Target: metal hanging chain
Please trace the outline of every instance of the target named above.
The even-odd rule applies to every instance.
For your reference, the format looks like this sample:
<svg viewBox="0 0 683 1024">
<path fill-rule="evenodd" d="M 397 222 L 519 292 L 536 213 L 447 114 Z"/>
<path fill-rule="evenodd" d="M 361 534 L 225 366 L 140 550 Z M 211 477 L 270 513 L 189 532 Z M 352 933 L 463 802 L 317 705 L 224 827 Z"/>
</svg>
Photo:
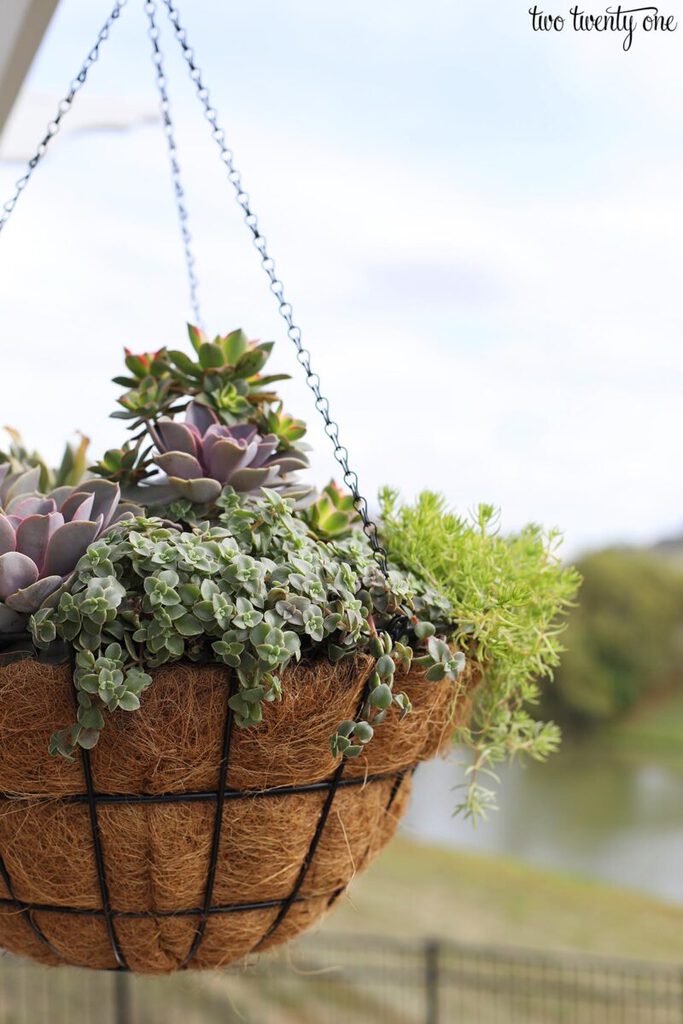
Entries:
<svg viewBox="0 0 683 1024">
<path fill-rule="evenodd" d="M 35 153 L 28 162 L 26 172 L 16 181 L 14 194 L 3 204 L 0 214 L 0 233 L 1 233 L 14 209 L 19 198 L 29 181 L 36 167 L 45 155 L 50 142 L 59 130 L 63 119 L 70 109 L 77 94 L 85 83 L 91 66 L 98 60 L 102 43 L 109 37 L 110 30 L 119 17 L 128 0 L 116 0 L 113 9 L 102 27 L 92 48 L 89 52 L 80 70 L 71 83 L 67 95 L 60 101 L 54 118 L 48 123 L 46 132 Z"/>
<path fill-rule="evenodd" d="M 148 34 L 152 44 L 152 60 L 156 70 L 156 82 L 160 98 L 160 108 L 164 133 L 166 137 L 171 173 L 188 279 L 190 302 L 193 312 L 195 324 L 204 330 L 198 294 L 198 280 L 195 269 L 196 264 L 192 248 L 192 237 L 189 227 L 189 217 L 185 201 L 185 194 L 182 182 L 181 169 L 178 161 L 175 137 L 162 54 L 159 44 L 160 32 L 156 22 L 156 5 L 154 0 L 146 0 L 144 6 L 149 22 Z"/>
<path fill-rule="evenodd" d="M 324 420 L 326 432 L 334 447 L 334 456 L 343 471 L 343 480 L 352 493 L 355 507 L 361 518 L 364 530 L 381 570 L 388 579 L 389 572 L 386 552 L 378 538 L 376 525 L 370 518 L 367 501 L 360 491 L 358 476 L 349 466 L 349 451 L 340 441 L 338 424 L 331 417 L 328 399 L 321 393 L 319 376 L 312 370 L 310 353 L 302 344 L 300 327 L 294 323 L 292 307 L 285 297 L 283 284 L 277 275 L 273 258 L 269 254 L 265 238 L 260 232 L 256 216 L 251 207 L 249 195 L 243 188 L 240 172 L 235 167 L 233 154 L 226 143 L 224 131 L 218 124 L 218 115 L 210 100 L 209 92 L 203 81 L 202 73 L 196 62 L 194 51 L 188 43 L 186 31 L 180 21 L 180 15 L 174 0 L 163 0 L 207 120 L 211 126 L 213 138 L 217 145 L 238 202 L 244 212 L 244 220 L 253 237 L 253 242 L 261 257 L 261 265 L 270 282 L 270 288 L 278 304 L 278 310 L 287 327 L 287 334 L 296 349 L 297 359 L 305 371 L 307 384 L 315 397 L 315 405 Z"/>
<path fill-rule="evenodd" d="M 217 123 L 218 113 L 212 105 L 192 48 L 188 44 L 186 31 L 181 25 L 179 12 L 173 0 L 163 0 L 208 122 L 239 204 L 244 212 L 244 220 L 252 235 L 254 244 L 261 256 L 261 265 L 270 282 L 270 288 L 278 304 L 278 310 L 287 327 L 287 335 L 295 346 L 297 359 L 304 370 L 307 384 L 315 397 L 315 406 L 325 422 L 325 431 L 332 442 L 335 458 L 343 472 L 343 480 L 352 493 L 355 507 L 361 517 L 363 528 L 382 571 L 388 577 L 387 555 L 378 538 L 376 524 L 370 519 L 367 501 L 360 491 L 358 476 L 350 467 L 348 449 L 340 442 L 338 425 L 331 417 L 328 399 L 321 393 L 319 376 L 312 370 L 310 353 L 302 344 L 300 328 L 294 323 L 292 306 L 285 297 L 283 284 L 277 275 L 274 261 L 267 250 L 266 239 L 261 233 L 247 193 L 243 189 L 240 172 L 235 167 L 232 153 L 225 141 L 225 134 Z M 0 233 L 4 228 L 33 172 L 46 153 L 49 143 L 58 132 L 64 117 L 70 110 L 76 95 L 85 83 L 90 69 L 99 57 L 101 45 L 109 36 L 110 31 L 128 0 L 116 0 L 113 9 L 101 29 L 77 76 L 73 79 L 66 97 L 59 102 L 55 118 L 48 123 L 46 133 L 29 162 L 25 173 L 16 183 L 14 194 L 4 203 L 0 217 Z M 176 149 L 155 19 L 155 4 L 146 1 L 145 9 L 150 20 L 150 35 L 153 45 L 153 58 L 157 71 L 157 84 L 160 92 L 165 131 L 167 138 L 190 285 L 192 305 L 198 320 L 197 280 L 195 276 L 187 214 L 176 155 Z"/>
</svg>

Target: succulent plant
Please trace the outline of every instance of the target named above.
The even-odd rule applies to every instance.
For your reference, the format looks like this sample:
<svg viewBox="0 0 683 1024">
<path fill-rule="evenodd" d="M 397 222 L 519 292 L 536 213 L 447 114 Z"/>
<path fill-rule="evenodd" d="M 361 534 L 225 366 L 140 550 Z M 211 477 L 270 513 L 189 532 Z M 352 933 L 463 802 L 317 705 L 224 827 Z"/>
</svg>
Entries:
<svg viewBox="0 0 683 1024">
<path fill-rule="evenodd" d="M 90 467 L 90 471 L 113 482 L 118 483 L 123 487 L 134 488 L 140 483 L 151 475 L 153 468 L 149 462 L 149 457 L 153 449 L 151 442 L 145 447 L 140 445 L 139 438 L 138 442 L 132 441 L 126 442 L 119 448 L 110 449 L 106 450 L 100 461 L 94 465 Z"/>
<path fill-rule="evenodd" d="M 87 451 L 90 439 L 81 434 L 77 444 L 66 443 L 59 467 L 51 468 L 40 454 L 27 448 L 20 433 L 11 427 L 4 428 L 11 439 L 8 451 L 0 451 L 0 465 L 7 466 L 9 473 L 20 474 L 34 467 L 40 468 L 39 490 L 44 493 L 55 487 L 69 485 L 74 486 L 82 480 L 85 473 Z"/>
<path fill-rule="evenodd" d="M 183 411 L 189 403 L 202 405 L 212 412 L 217 422 L 227 426 L 234 426 L 248 422 L 254 424 L 260 434 L 275 434 L 279 447 L 288 449 L 306 433 L 305 423 L 282 412 L 282 404 L 269 385 L 289 377 L 285 374 L 263 376 L 261 372 L 270 355 L 274 343 L 250 341 L 241 329 L 209 341 L 198 328 L 189 325 L 188 330 L 195 357 L 181 351 L 162 348 L 155 352 L 136 354 L 127 349 L 125 360 L 128 375 L 114 378 L 114 382 L 128 389 L 118 400 L 121 408 L 111 415 L 129 422 L 129 429 L 135 432 L 133 438 L 121 448 L 108 450 L 102 459 L 89 469 L 98 475 L 120 483 L 123 488 L 134 486 L 149 477 L 151 470 L 150 427 Z"/>
<path fill-rule="evenodd" d="M 351 564 L 330 545 L 316 540 L 278 494 L 267 489 L 250 502 L 235 492 L 219 497 L 217 523 L 204 522 L 191 531 L 180 531 L 155 518 L 123 523 L 96 541 L 79 561 L 68 587 L 30 619 L 34 640 L 39 648 L 57 639 L 71 643 L 76 653 L 74 681 L 78 692 L 78 720 L 53 736 L 52 751 L 70 757 L 75 746 L 94 746 L 108 710 L 136 710 L 140 694 L 152 681 L 146 670 L 184 658 L 222 663 L 233 669 L 239 684 L 229 701 L 239 727 L 259 723 L 265 702 L 280 699 L 282 683 L 280 673 L 289 662 L 322 649 L 336 659 L 367 649 L 377 660 L 376 670 L 363 721 L 336 741 L 335 752 L 354 756 L 393 702 L 403 713 L 410 707 L 406 697 L 394 688 L 395 674 L 409 667 L 412 650 L 377 632 L 392 620 L 399 607 L 387 580 L 382 578 L 385 599 L 378 604 L 365 586 L 365 571 L 375 561 L 368 547 L 358 555 L 360 564 Z"/>
<path fill-rule="evenodd" d="M 288 447 L 292 446 L 306 434 L 306 425 L 304 421 L 295 418 L 284 412 L 282 402 L 278 401 L 266 414 L 260 426 L 268 433 L 274 434 L 283 446 Z"/>
<path fill-rule="evenodd" d="M 118 485 L 102 480 L 89 480 L 75 488 L 66 486 L 55 489 L 50 495 L 38 493 L 41 469 L 37 466 L 23 473 L 11 473 L 9 464 L 0 465 L 0 633 L 17 632 L 25 628 L 27 616 L 38 610 L 44 602 L 61 588 L 90 544 L 109 526 L 123 517 L 142 510 L 121 503 Z"/>
<path fill-rule="evenodd" d="M 153 504 L 158 504 L 153 491 L 158 491 L 159 500 L 168 500 L 168 495 L 185 498 L 195 503 L 204 504 L 215 502 L 227 484 L 240 493 L 248 493 L 268 487 L 287 497 L 299 498 L 310 492 L 310 488 L 296 483 L 290 473 L 308 467 L 308 460 L 303 453 L 294 449 L 278 453 L 278 438 L 272 434 L 261 436 L 252 424 L 241 424 L 231 427 L 220 423 L 215 413 L 205 405 L 193 401 L 187 409 L 184 423 L 164 417 L 150 430 L 159 452 L 153 458 L 154 463 L 167 475 L 159 484 L 150 484 L 143 492 L 151 496 Z"/>
<path fill-rule="evenodd" d="M 262 390 L 276 381 L 287 379 L 287 375 L 261 376 L 260 372 L 269 358 L 273 343 L 260 343 L 249 340 L 241 329 L 209 341 L 198 328 L 188 325 L 189 337 L 197 358 L 178 350 L 161 349 L 152 353 L 134 354 L 127 348 L 125 362 L 130 375 L 115 378 L 115 382 L 128 389 L 119 400 L 122 409 L 112 414 L 117 418 L 132 420 L 135 428 L 146 420 L 182 410 L 187 399 L 194 399 L 214 410 L 220 421 L 230 425 L 247 419 L 257 407 L 276 400 L 276 395 Z"/>
<path fill-rule="evenodd" d="M 333 479 L 323 491 L 315 502 L 311 503 L 304 511 L 302 516 L 313 533 L 322 540 L 336 540 L 350 535 L 353 529 L 360 521 L 360 517 L 355 507 L 352 494 L 342 491 Z"/>
</svg>

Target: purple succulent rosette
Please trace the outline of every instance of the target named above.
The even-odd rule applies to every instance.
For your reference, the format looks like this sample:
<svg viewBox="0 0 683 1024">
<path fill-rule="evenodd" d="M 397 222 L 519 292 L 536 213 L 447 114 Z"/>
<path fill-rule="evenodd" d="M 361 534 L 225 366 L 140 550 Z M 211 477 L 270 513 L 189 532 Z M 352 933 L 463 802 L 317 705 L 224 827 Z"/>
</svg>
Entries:
<svg viewBox="0 0 683 1024">
<path fill-rule="evenodd" d="M 248 423 L 229 426 L 222 424 L 210 408 L 193 401 L 187 408 L 184 422 L 162 417 L 150 431 L 159 452 L 152 461 L 166 474 L 165 479 L 144 489 L 146 494 L 158 487 L 160 496 L 182 497 L 200 505 L 215 502 L 227 484 L 242 494 L 257 491 L 264 487 L 279 491 L 282 496 L 298 499 L 310 493 L 311 488 L 297 482 L 290 474 L 308 467 L 308 459 L 300 450 L 294 449 L 278 452 L 279 440 L 275 434 L 260 435 L 256 427 Z"/>
<path fill-rule="evenodd" d="M 27 616 L 37 611 L 68 579 L 88 547 L 108 527 L 125 517 L 142 512 L 137 507 L 121 503 L 119 486 L 104 480 L 88 480 L 75 487 L 67 486 L 58 488 L 48 495 L 38 493 L 40 470 L 36 468 L 20 473 L 11 473 L 9 465 L 0 465 L 0 633 L 20 631 L 25 628 Z"/>
</svg>

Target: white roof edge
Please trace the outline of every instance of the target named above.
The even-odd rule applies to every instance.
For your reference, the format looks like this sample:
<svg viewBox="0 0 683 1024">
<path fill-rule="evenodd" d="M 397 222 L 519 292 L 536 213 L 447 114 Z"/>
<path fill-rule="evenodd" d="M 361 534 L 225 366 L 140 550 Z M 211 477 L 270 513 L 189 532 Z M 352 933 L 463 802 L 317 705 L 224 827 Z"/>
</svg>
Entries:
<svg viewBox="0 0 683 1024">
<path fill-rule="evenodd" d="M 3 129 L 54 12 L 60 0 L 0 0 L 0 134 Z"/>
</svg>

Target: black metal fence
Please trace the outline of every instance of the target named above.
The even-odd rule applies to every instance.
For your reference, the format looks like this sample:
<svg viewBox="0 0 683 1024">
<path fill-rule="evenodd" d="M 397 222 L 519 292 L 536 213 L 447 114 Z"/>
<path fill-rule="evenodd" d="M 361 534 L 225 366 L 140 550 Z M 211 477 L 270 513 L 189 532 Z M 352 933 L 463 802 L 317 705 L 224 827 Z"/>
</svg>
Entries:
<svg viewBox="0 0 683 1024">
<path fill-rule="evenodd" d="M 0 1024 L 268 1024 L 556 1024 L 683 1024 L 683 968 L 593 957 L 549 954 L 506 948 L 477 947 L 436 940 L 413 942 L 378 937 L 322 934 L 245 968 L 216 973 L 186 973 L 169 977 L 136 978 L 129 975 L 73 969 L 45 969 L 8 957 L 0 958 Z"/>
</svg>

